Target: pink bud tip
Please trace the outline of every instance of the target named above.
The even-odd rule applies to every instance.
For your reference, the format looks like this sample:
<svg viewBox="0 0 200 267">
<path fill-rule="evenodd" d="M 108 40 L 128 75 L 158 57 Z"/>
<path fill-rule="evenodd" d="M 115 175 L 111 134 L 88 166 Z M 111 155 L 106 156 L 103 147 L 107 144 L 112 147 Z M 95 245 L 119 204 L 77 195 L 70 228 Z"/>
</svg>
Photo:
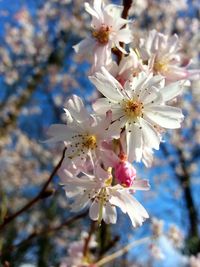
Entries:
<svg viewBox="0 0 200 267">
<path fill-rule="evenodd" d="M 131 164 L 127 161 L 120 161 L 115 167 L 115 176 L 119 183 L 126 187 L 130 187 L 132 185 L 134 178 L 135 180 L 136 175 L 136 171 L 132 164 Z"/>
</svg>

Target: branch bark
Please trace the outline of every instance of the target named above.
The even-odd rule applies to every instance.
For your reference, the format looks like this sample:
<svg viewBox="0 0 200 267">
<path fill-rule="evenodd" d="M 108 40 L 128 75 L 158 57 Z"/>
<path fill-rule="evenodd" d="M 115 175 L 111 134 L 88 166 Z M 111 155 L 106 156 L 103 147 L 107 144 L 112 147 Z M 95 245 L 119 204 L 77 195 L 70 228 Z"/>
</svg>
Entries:
<svg viewBox="0 0 200 267">
<path fill-rule="evenodd" d="M 16 248 L 20 247 L 24 245 L 28 242 L 29 242 L 33 239 L 39 237 L 43 235 L 46 235 L 51 233 L 56 232 L 60 230 L 64 227 L 68 226 L 77 220 L 82 218 L 86 216 L 88 214 L 88 210 L 85 211 L 68 219 L 57 226 L 53 227 L 50 227 L 46 229 L 44 229 L 38 232 L 36 231 L 31 234 L 25 239 L 23 240 L 19 243 L 14 246 L 14 248 Z"/>
<path fill-rule="evenodd" d="M 83 250 L 83 254 L 85 258 L 86 257 L 88 253 L 89 245 L 92 235 L 95 231 L 97 223 L 96 221 L 92 221 L 90 226 L 90 230 L 88 234 L 88 236 L 89 237 L 85 238 L 85 242 Z"/>
<path fill-rule="evenodd" d="M 198 236 L 198 218 L 197 213 L 192 195 L 191 186 L 190 174 L 189 174 L 186 161 L 184 157 L 183 152 L 180 148 L 177 148 L 177 152 L 179 156 L 180 161 L 183 173 L 183 175 L 178 177 L 181 183 L 183 189 L 187 207 L 189 215 L 190 226 L 189 235 L 192 236 Z"/>
<path fill-rule="evenodd" d="M 121 17 L 125 19 L 128 17 L 128 13 L 131 7 L 133 1 L 131 0 L 123 0 L 123 8 L 124 6 Z"/>
<path fill-rule="evenodd" d="M 127 19 L 129 11 L 129 10 L 131 7 L 133 1 L 131 0 L 123 0 L 123 10 L 121 16 L 123 19 Z M 117 58 L 117 63 L 119 64 L 122 58 L 122 53 L 119 49 L 115 48 L 112 49 L 113 54 L 115 54 Z M 124 45 L 124 43 L 120 43 L 120 46 L 123 47 Z"/>
<path fill-rule="evenodd" d="M 62 157 L 61 158 L 57 165 L 56 165 L 48 179 L 36 197 L 34 198 L 23 207 L 13 214 L 8 217 L 5 218 L 3 223 L 0 226 L 0 230 L 1 232 L 4 228 L 6 226 L 20 215 L 24 212 L 28 210 L 30 208 L 36 203 L 40 200 L 48 196 L 50 192 L 46 190 L 48 189 L 47 188 L 50 183 L 60 167 L 64 158 L 65 153 L 66 149 L 66 147 L 63 151 Z"/>
<path fill-rule="evenodd" d="M 200 249 L 200 239 L 198 231 L 198 214 L 195 205 L 192 193 L 191 184 L 191 179 L 190 174 L 188 171 L 188 163 L 184 156 L 182 149 L 177 146 L 176 145 L 175 149 L 178 156 L 182 171 L 182 174 L 177 174 L 176 172 L 176 176 L 180 184 L 183 191 L 184 197 L 184 198 L 188 212 L 188 218 L 190 226 L 189 225 L 189 230 L 187 240 L 187 249 L 186 247 L 187 253 L 189 253 L 196 254 Z M 164 145 L 161 147 L 165 155 L 168 157 L 170 156 L 168 151 Z M 176 165 L 175 161 L 170 163 L 173 169 L 175 169 Z"/>
</svg>

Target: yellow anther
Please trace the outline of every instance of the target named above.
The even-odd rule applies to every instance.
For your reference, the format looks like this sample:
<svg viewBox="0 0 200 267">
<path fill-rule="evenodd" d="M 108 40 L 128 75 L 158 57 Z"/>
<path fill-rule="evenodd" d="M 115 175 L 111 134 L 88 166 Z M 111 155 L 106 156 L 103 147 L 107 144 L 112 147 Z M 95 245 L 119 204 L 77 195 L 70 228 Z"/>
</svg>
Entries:
<svg viewBox="0 0 200 267">
<path fill-rule="evenodd" d="M 92 36 L 97 39 L 100 44 L 107 44 L 109 40 L 109 36 L 110 30 L 108 26 L 106 27 L 102 26 L 99 30 L 96 30 L 92 32 Z"/>
<path fill-rule="evenodd" d="M 124 110 L 127 116 L 130 117 L 140 117 L 142 114 L 143 104 L 140 102 L 136 100 L 129 100 L 125 102 L 124 106 Z"/>
<path fill-rule="evenodd" d="M 168 60 L 161 60 L 159 61 L 160 60 L 156 61 L 155 60 L 153 68 L 155 74 L 156 72 L 156 74 L 159 73 L 166 72 L 168 69 L 168 62 L 169 64 Z"/>
<path fill-rule="evenodd" d="M 84 141 L 83 146 L 89 149 L 95 149 L 96 147 L 96 136 L 94 135 L 88 135 L 90 136 L 86 137 L 85 142 Z"/>
</svg>

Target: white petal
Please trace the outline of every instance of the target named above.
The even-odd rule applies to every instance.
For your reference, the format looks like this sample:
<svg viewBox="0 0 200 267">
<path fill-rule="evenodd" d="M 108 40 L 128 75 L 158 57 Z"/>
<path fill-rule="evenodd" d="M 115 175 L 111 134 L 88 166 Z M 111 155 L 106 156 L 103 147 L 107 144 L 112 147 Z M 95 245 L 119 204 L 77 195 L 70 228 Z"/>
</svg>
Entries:
<svg viewBox="0 0 200 267">
<path fill-rule="evenodd" d="M 121 18 L 121 14 L 123 10 L 123 6 L 121 6 L 113 4 L 109 4 L 105 6 L 105 10 L 108 14 L 109 13 L 110 16 L 114 18 L 113 19 L 115 23 L 119 23 L 119 28 L 120 28 L 125 24 L 127 20 L 125 20 Z M 116 21 L 116 18 L 118 19 L 119 17 L 119 21 L 120 22 Z"/>
<path fill-rule="evenodd" d="M 114 138 L 119 138 L 121 131 L 125 125 L 126 121 L 126 119 L 127 118 L 123 117 L 119 119 L 117 119 L 113 122 L 110 125 L 108 129 L 108 134 Z"/>
<path fill-rule="evenodd" d="M 131 188 L 131 189 L 133 188 L 135 190 L 143 190 L 145 191 L 150 189 L 150 186 L 148 180 L 134 180 L 132 185 Z"/>
<path fill-rule="evenodd" d="M 134 160 L 136 160 L 138 162 L 140 162 L 142 157 L 142 129 L 139 128 L 140 126 L 133 123 L 130 126 L 127 122 L 126 126 L 126 130 L 127 148 L 127 152 L 129 161 L 131 162 Z"/>
<path fill-rule="evenodd" d="M 148 215 L 146 211 L 142 205 L 125 190 L 121 190 L 121 191 L 116 192 L 115 196 L 110 199 L 110 202 L 115 205 L 119 207 L 122 211 L 123 212 L 128 214 L 131 220 L 133 227 L 137 227 L 135 226 L 141 225 L 145 218 L 148 218 Z"/>
<path fill-rule="evenodd" d="M 144 219 L 148 218 L 149 217 L 148 214 L 142 205 L 131 195 L 126 193 L 127 192 L 122 192 L 124 200 L 126 204 L 127 212 L 131 220 L 133 227 L 139 226 L 143 223 Z"/>
<path fill-rule="evenodd" d="M 160 75 L 158 75 L 151 77 L 151 78 L 148 82 L 148 87 L 149 87 L 153 86 L 158 88 L 163 87 L 165 83 L 165 79 L 164 77 Z"/>
<path fill-rule="evenodd" d="M 122 42 L 126 44 L 130 43 L 131 41 L 132 43 L 133 38 L 131 30 L 127 28 L 122 28 L 124 29 L 119 30 L 116 36 L 116 38 L 118 42 Z"/>
<path fill-rule="evenodd" d="M 106 69 L 102 67 L 102 72 L 96 72 L 94 76 L 90 76 L 89 78 L 91 81 L 97 88 L 101 93 L 109 99 L 115 102 L 117 102 L 121 100 L 123 96 L 122 95 L 119 91 L 123 91 L 123 87 L 121 85 Z"/>
<path fill-rule="evenodd" d="M 76 198 L 73 204 L 71 204 L 71 211 L 73 212 L 77 212 L 85 208 L 87 208 L 85 207 L 89 204 L 90 200 L 89 200 L 87 195 L 80 195 L 77 197 Z"/>
<path fill-rule="evenodd" d="M 58 124 L 53 124 L 55 125 L 51 125 L 47 131 L 47 135 L 52 136 L 51 138 L 43 142 L 52 142 L 65 141 L 69 141 L 71 138 L 75 133 L 75 131 L 71 129 L 66 125 Z"/>
<path fill-rule="evenodd" d="M 65 112 L 65 113 L 67 124 L 71 124 L 73 121 L 73 119 L 70 113 L 67 109 L 63 108 L 63 109 Z"/>
<path fill-rule="evenodd" d="M 143 147 L 143 157 L 142 161 L 148 169 L 150 167 L 152 166 L 153 158 L 153 151 L 152 149 L 147 147 Z"/>
<path fill-rule="evenodd" d="M 107 111 L 111 109 L 111 103 L 108 99 L 104 98 L 98 98 L 93 104 L 92 106 L 95 112 L 101 115 L 105 115 Z"/>
<path fill-rule="evenodd" d="M 102 114 L 102 116 L 94 116 L 95 120 L 95 122 L 92 126 L 92 133 L 99 137 L 100 140 L 104 139 L 105 130 L 108 129 L 109 126 L 111 122 L 112 118 L 112 114 L 111 110 L 109 110 L 105 113 L 107 114 Z"/>
<path fill-rule="evenodd" d="M 142 133 L 144 145 L 145 146 L 150 147 L 148 148 L 153 148 L 157 150 L 159 149 L 160 139 L 159 135 L 155 129 L 151 124 L 144 120 L 145 119 L 140 118 L 140 124 L 142 128 Z"/>
<path fill-rule="evenodd" d="M 87 38 L 85 39 L 84 39 L 80 42 L 77 44 L 73 46 L 73 50 L 74 49 L 76 53 L 85 54 L 85 55 L 88 54 L 92 53 L 93 50 L 96 42 L 95 41 L 95 40 L 91 38 Z"/>
<path fill-rule="evenodd" d="M 183 115 L 180 109 L 174 107 L 166 106 L 152 106 L 151 110 L 149 109 L 146 111 L 145 109 L 144 116 L 145 114 L 144 119 L 146 118 L 147 120 L 149 119 L 160 126 L 167 129 L 173 129 L 180 128 L 181 125 L 180 124 L 183 118 Z"/>
<path fill-rule="evenodd" d="M 152 86 L 152 87 L 146 89 L 141 93 L 139 98 L 143 104 L 144 105 L 146 106 L 147 105 L 153 101 L 155 105 L 156 104 L 159 104 L 163 102 L 163 100 L 162 96 L 159 92 L 158 89 Z"/>
<path fill-rule="evenodd" d="M 108 177 L 108 172 L 103 169 L 100 165 L 101 164 L 96 163 L 98 164 L 95 166 L 95 177 L 96 177 L 100 180 L 106 180 Z"/>
<path fill-rule="evenodd" d="M 171 83 L 163 88 L 161 89 L 160 90 L 160 94 L 161 92 L 164 101 L 168 101 L 176 97 L 180 94 L 182 93 L 183 89 L 182 85 L 181 87 L 179 80 L 178 82 L 172 83 Z"/>
<path fill-rule="evenodd" d="M 148 76 L 145 72 L 141 72 L 137 77 L 135 77 L 131 80 L 131 84 L 130 85 L 132 89 L 136 95 L 139 95 L 140 93 L 141 88 L 143 88 L 143 86 L 146 82 L 148 78 Z"/>
<path fill-rule="evenodd" d="M 90 5 L 90 4 L 86 2 L 85 5 L 85 9 L 91 16 L 96 18 L 97 20 L 101 19 L 99 17 L 99 15 L 96 11 L 98 10 L 93 9 Z"/>
<path fill-rule="evenodd" d="M 168 39 L 168 44 L 170 51 L 169 49 L 169 53 L 177 52 L 177 50 L 179 46 L 179 39 L 177 35 L 175 34 Z"/>
<path fill-rule="evenodd" d="M 127 200 L 127 206 L 128 214 L 132 222 L 133 227 L 139 226 L 143 223 L 145 219 L 149 218 L 148 214 L 144 207 L 133 197 L 129 195 L 127 196 L 130 198 L 131 198 L 130 204 Z"/>
<path fill-rule="evenodd" d="M 111 197 L 109 201 L 111 204 L 116 206 L 120 208 L 123 213 L 126 213 L 126 205 L 124 201 L 121 193 L 117 191 L 113 191 Z"/>
<path fill-rule="evenodd" d="M 89 115 L 89 114 L 83 103 L 82 99 L 76 95 L 72 95 L 67 101 L 65 105 L 65 106 L 68 110 L 73 118 L 80 122 L 81 121 L 86 121 L 88 119 Z"/>
<path fill-rule="evenodd" d="M 89 215 L 91 219 L 95 221 L 98 220 L 99 216 L 99 202 L 93 201 L 90 207 L 89 211 Z"/>
<path fill-rule="evenodd" d="M 109 64 L 111 60 L 111 50 L 110 45 L 109 43 L 104 45 L 102 45 L 97 42 L 94 48 L 93 54 L 94 62 L 92 66 L 91 74 L 93 74 L 100 71 L 102 66 L 105 66 Z"/>
<path fill-rule="evenodd" d="M 94 9 L 99 13 L 103 12 L 102 11 L 102 6 L 103 8 L 102 4 L 102 0 L 94 0 L 93 3 Z"/>
<path fill-rule="evenodd" d="M 110 224 L 110 223 L 115 224 L 117 220 L 117 214 L 116 209 L 113 205 L 112 207 L 109 202 L 105 205 L 107 206 L 104 206 L 103 211 L 103 221 L 104 219 L 105 223 Z"/>
<path fill-rule="evenodd" d="M 118 157 L 114 152 L 113 150 L 109 149 L 101 149 L 102 160 L 103 160 L 105 167 L 113 167 L 119 162 L 119 158 Z"/>
</svg>

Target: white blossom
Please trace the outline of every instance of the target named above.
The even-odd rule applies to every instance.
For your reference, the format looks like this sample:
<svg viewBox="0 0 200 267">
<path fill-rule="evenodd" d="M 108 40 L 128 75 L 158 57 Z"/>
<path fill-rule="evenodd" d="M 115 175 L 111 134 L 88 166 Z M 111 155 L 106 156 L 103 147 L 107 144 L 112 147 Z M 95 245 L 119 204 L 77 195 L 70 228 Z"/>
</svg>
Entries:
<svg viewBox="0 0 200 267">
<path fill-rule="evenodd" d="M 110 170 L 106 171 L 99 166 L 97 163 L 93 175 L 86 174 L 80 178 L 75 176 L 67 170 L 64 171 L 62 175 L 62 179 L 67 197 L 75 199 L 71 206 L 72 207 L 72 211 L 76 212 L 87 207 L 90 204 L 89 213 L 90 219 L 97 221 L 100 223 L 102 219 L 107 223 L 115 224 L 117 220 L 117 214 L 116 207 L 119 207 L 123 213 L 127 213 L 132 223 L 133 227 L 140 226 L 147 217 L 148 219 L 148 215 L 144 207 L 130 194 L 136 190 L 149 190 L 149 183 L 145 180 L 134 180 L 131 187 L 127 188 L 120 185 L 111 186 L 112 178 Z"/>
<path fill-rule="evenodd" d="M 106 68 L 112 75 L 114 77 L 119 81 L 122 86 L 124 85 L 126 81 L 133 77 L 137 76 L 140 72 L 144 71 L 147 73 L 151 72 L 150 71 L 148 67 L 148 66 L 143 64 L 142 59 L 139 55 L 137 51 L 130 48 L 130 52 L 128 55 L 128 56 L 123 57 L 120 62 L 119 65 L 114 61 L 108 66 Z"/>
<path fill-rule="evenodd" d="M 101 66 L 108 65 L 111 61 L 111 48 L 116 47 L 125 54 L 127 52 L 120 46 L 120 42 L 127 44 L 132 41 L 132 35 L 131 30 L 124 26 L 131 22 L 125 19 L 121 18 L 121 13 L 124 7 L 112 4 L 105 5 L 102 0 L 94 0 L 92 8 L 89 3 L 85 3 L 85 8 L 88 13 L 92 16 L 92 20 L 91 24 L 92 32 L 91 36 L 83 40 L 78 44 L 73 47 L 77 53 L 92 54 L 93 60 L 92 72 L 98 71 Z"/>
<path fill-rule="evenodd" d="M 93 107 L 96 112 L 102 115 L 108 110 L 112 110 L 112 121 L 108 129 L 109 133 L 117 138 L 118 138 L 121 131 L 125 130 L 126 134 L 127 148 L 127 153 L 130 161 L 134 160 L 141 161 L 143 154 L 143 148 L 147 147 L 150 149 L 159 149 L 159 145 L 161 140 L 160 128 L 173 129 L 179 128 L 183 119 L 183 115 L 180 109 L 172 106 L 166 105 L 166 102 L 176 97 L 182 90 L 178 82 L 165 86 L 163 85 L 164 79 L 162 76 L 152 76 L 142 72 L 136 77 L 125 83 L 124 87 L 103 67 L 101 71 L 97 73 L 89 79 L 94 83 L 97 88 L 106 98 L 100 98 L 94 103 Z"/>
<path fill-rule="evenodd" d="M 188 79 L 192 77 L 199 77 L 200 71 L 198 70 L 188 70 L 189 61 L 185 62 L 180 52 L 181 47 L 178 36 L 175 34 L 172 36 L 165 35 L 155 30 L 149 32 L 147 39 L 140 39 L 140 52 L 143 60 L 148 62 L 149 69 L 156 75 L 158 74 L 163 76 L 166 78 L 167 82 L 171 82 L 180 80 L 184 79 Z"/>
<path fill-rule="evenodd" d="M 81 98 L 73 94 L 67 101 L 65 111 L 67 119 L 67 125 L 61 124 L 55 124 L 51 126 L 48 130 L 47 134 L 52 137 L 46 142 L 53 142 L 64 141 L 67 148 L 65 155 L 65 160 L 71 165 L 82 165 L 86 161 L 88 157 L 96 157 L 102 141 L 107 138 L 107 134 L 106 130 L 111 120 L 110 113 L 107 113 L 106 117 L 101 118 L 92 114 L 89 114 L 82 101 Z"/>
</svg>

